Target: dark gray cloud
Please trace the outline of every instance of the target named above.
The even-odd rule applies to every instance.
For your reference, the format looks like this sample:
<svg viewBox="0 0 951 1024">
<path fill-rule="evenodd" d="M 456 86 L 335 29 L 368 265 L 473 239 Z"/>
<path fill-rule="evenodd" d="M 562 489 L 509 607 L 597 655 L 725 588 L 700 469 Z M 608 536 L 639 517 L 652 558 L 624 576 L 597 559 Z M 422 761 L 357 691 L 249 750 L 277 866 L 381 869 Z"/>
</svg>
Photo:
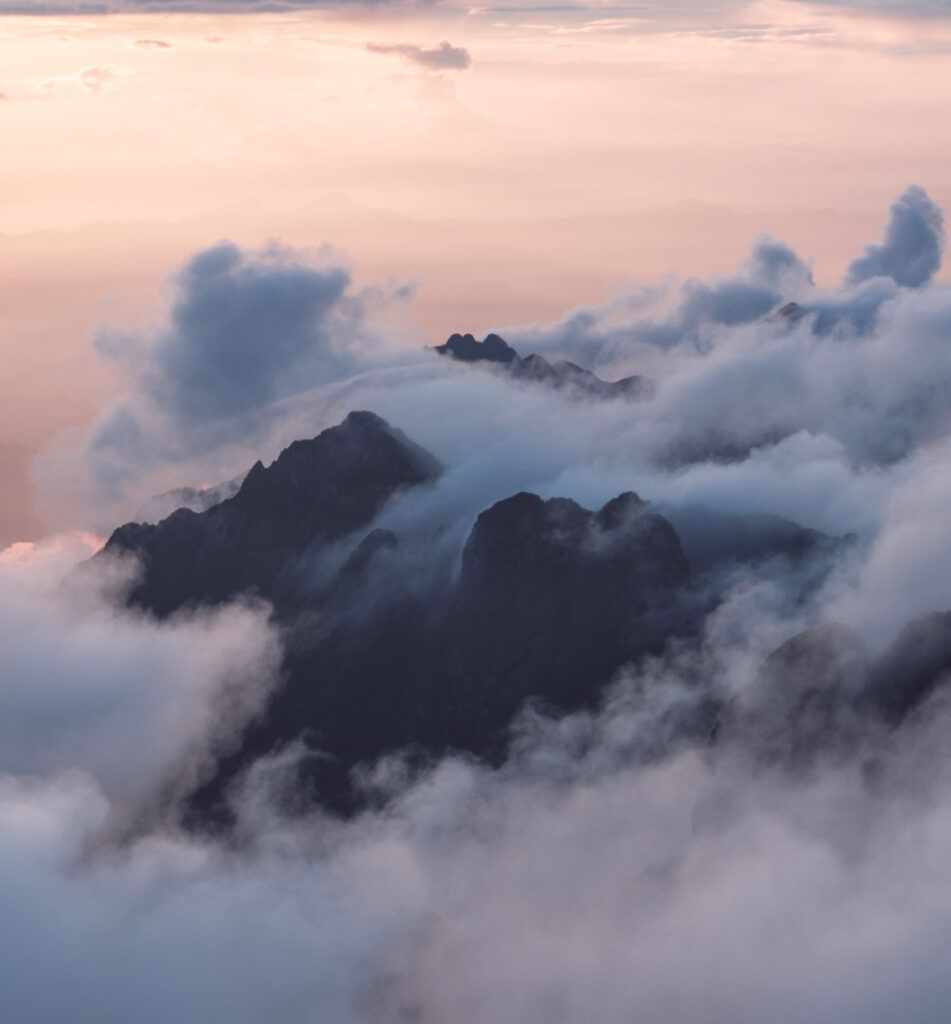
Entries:
<svg viewBox="0 0 951 1024">
<path fill-rule="evenodd" d="M 369 43 L 366 48 L 371 52 L 398 56 L 427 70 L 465 70 L 471 66 L 471 56 L 465 48 L 453 46 L 444 40 L 437 46 L 429 48 L 412 44 L 388 45 Z"/>
<path fill-rule="evenodd" d="M 837 7 L 872 13 L 881 13 L 909 18 L 922 17 L 938 17 L 951 16 L 951 0 L 803 0 L 806 2 L 821 6 Z"/>
<path fill-rule="evenodd" d="M 640 342 L 663 348 L 672 348 L 687 339 L 698 340 L 698 333 L 717 326 L 736 326 L 760 320 L 787 298 L 797 297 L 812 286 L 811 270 L 787 245 L 764 236 L 755 243 L 749 256 L 734 276 L 705 279 L 690 278 L 680 284 L 673 296 L 662 290 L 640 288 L 603 307 L 575 309 L 559 323 L 540 331 L 516 330 L 514 334 L 524 346 L 550 348 L 569 357 L 608 359 L 614 346 L 622 348 Z"/>
<path fill-rule="evenodd" d="M 187 425 L 256 408 L 289 391 L 320 379 L 324 374 L 338 374 L 353 368 L 347 353 L 341 351 L 333 334 L 333 317 L 351 280 L 343 267 L 313 268 L 280 251 L 258 255 L 247 254 L 231 243 L 221 243 L 193 257 L 176 276 L 177 297 L 171 309 L 169 327 L 134 354 L 135 372 L 145 394 Z M 121 362 L 130 357 L 123 339 L 103 335 L 99 341 L 100 352 Z"/>
<path fill-rule="evenodd" d="M 919 186 L 912 186 L 892 205 L 890 218 L 883 243 L 871 246 L 849 266 L 846 276 L 847 284 L 858 284 L 875 277 L 889 277 L 903 287 L 919 287 L 930 281 L 941 265 L 945 236 L 942 212 Z"/>
<path fill-rule="evenodd" d="M 388 297 L 377 290 L 351 291 L 348 269 L 304 253 L 277 247 L 251 252 L 224 241 L 193 256 L 172 279 L 173 297 L 165 325 L 143 335 L 102 331 L 94 341 L 101 356 L 117 365 L 127 381 L 125 391 L 92 430 L 85 450 L 89 469 L 105 490 L 120 495 L 127 481 L 157 463 L 189 457 L 244 434 L 249 438 L 262 428 L 274 403 L 326 381 L 344 378 L 373 363 L 378 340 L 366 320 L 368 312 Z"/>
<path fill-rule="evenodd" d="M 185 13 L 215 12 L 224 13 L 282 13 L 306 8 L 329 9 L 351 9 L 355 11 L 371 12 L 383 6 L 414 8 L 431 6 L 430 0 L 110 0 L 106 3 L 89 3 L 82 0 L 59 0 L 11 0 L 0 3 L 0 15 L 25 15 L 48 16 L 75 15 L 102 15 L 124 11 L 160 13 L 178 12 Z"/>
<path fill-rule="evenodd" d="M 892 205 L 883 243 L 870 246 L 850 265 L 843 288 L 828 293 L 815 290 L 810 268 L 783 243 L 761 238 L 735 276 L 704 280 L 688 279 L 670 290 L 639 289 L 605 305 L 574 310 L 560 322 L 543 329 L 516 329 L 512 335 L 524 345 L 536 346 L 610 362 L 619 352 L 641 343 L 668 349 L 686 342 L 702 346 L 708 344 L 711 332 L 757 322 L 784 304 L 795 303 L 785 319 L 808 319 L 813 330 L 820 335 L 844 329 L 864 334 L 873 328 L 883 305 L 898 295 L 900 288 L 916 288 L 928 283 L 940 269 L 945 239 L 942 213 L 921 187 L 911 185 Z"/>
</svg>

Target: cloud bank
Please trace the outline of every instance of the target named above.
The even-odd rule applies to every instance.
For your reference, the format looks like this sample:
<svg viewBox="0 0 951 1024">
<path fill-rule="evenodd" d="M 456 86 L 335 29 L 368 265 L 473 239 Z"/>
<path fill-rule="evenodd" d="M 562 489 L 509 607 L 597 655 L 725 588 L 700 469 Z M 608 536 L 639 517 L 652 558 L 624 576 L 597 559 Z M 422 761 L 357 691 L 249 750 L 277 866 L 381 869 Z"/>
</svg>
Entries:
<svg viewBox="0 0 951 1024">
<path fill-rule="evenodd" d="M 449 70 L 465 70 L 471 66 L 471 56 L 465 48 L 453 46 L 444 40 L 437 46 L 429 48 L 412 44 L 387 45 L 370 43 L 366 45 L 369 52 L 398 56 L 426 70 L 436 71 Z"/>
<path fill-rule="evenodd" d="M 740 1020 L 890 1022 L 897 1016 L 922 1024 L 944 1020 L 951 997 L 943 952 L 951 935 L 951 902 L 946 899 L 951 781 L 946 753 L 947 707 L 933 707 L 927 720 L 875 750 L 875 785 L 862 755 L 834 761 L 804 777 L 758 766 L 740 744 L 712 754 L 689 746 L 652 758 L 667 717 L 692 691 L 674 662 L 622 681 L 600 713 L 528 721 L 516 757 L 496 772 L 451 758 L 407 786 L 393 768 L 390 808 L 344 824 L 317 816 L 289 821 L 270 808 L 266 773 L 238 798 L 242 815 L 240 847 L 160 829 L 118 846 L 89 839 L 106 833 L 113 808 L 97 767 L 19 775 L 7 763 L 0 787 L 0 889 L 9 912 L 0 926 L 8 953 L 0 967 L 0 1007 L 6 1019 L 31 1024 L 64 1014 L 91 1024 L 118 1007 L 147 1024 L 179 1020 L 386 1022 L 456 1020 L 479 1024 L 513 1016 L 530 1024 L 584 1018 L 595 1022 Z M 706 668 L 742 676 L 743 654 L 713 630 Z"/>
<path fill-rule="evenodd" d="M 887 277 L 904 287 L 920 287 L 929 282 L 940 267 L 945 241 L 943 215 L 920 187 L 915 186 L 908 189 L 893 205 L 883 244 L 869 246 L 864 253 L 851 264 L 846 275 L 846 284 L 855 285 L 876 277 Z"/>
<path fill-rule="evenodd" d="M 405 287 L 386 292 L 371 288 L 352 290 L 349 270 L 319 254 L 294 252 L 277 246 L 258 252 L 243 251 L 231 242 L 221 242 L 191 257 L 170 282 L 172 297 L 165 324 L 150 332 L 133 334 L 102 330 L 94 341 L 101 356 L 116 365 L 127 383 L 125 391 L 90 431 L 83 458 L 98 503 L 124 496 L 128 482 L 144 472 L 226 446 L 228 439 L 259 436 L 274 413 L 275 403 L 327 381 L 345 378 L 377 363 L 386 347 L 369 322 L 372 313 L 385 303 L 407 295 Z"/>
<path fill-rule="evenodd" d="M 124 434 L 114 408 L 94 428 L 84 448 L 94 474 L 99 444 L 142 487 L 160 471 L 194 471 L 200 484 L 229 459 L 266 453 L 337 420 L 349 408 L 372 408 L 437 454 L 447 469 L 432 487 L 386 510 L 380 522 L 406 538 L 440 532 L 450 561 L 479 508 L 521 489 L 572 497 L 591 508 L 627 488 L 673 508 L 776 513 L 837 535 L 855 531 L 860 543 L 805 597 L 787 570 L 738 572 L 704 622 L 699 642 L 622 672 L 597 708 L 560 717 L 526 709 L 509 760 L 493 768 L 452 757 L 416 772 L 396 758 L 373 769 L 372 782 L 389 801 L 350 820 L 284 816 L 275 797 L 293 779 L 294 749 L 274 753 L 232 795 L 239 821 L 236 843 L 180 830 L 159 814 L 136 830 L 114 828 L 175 779 L 174 766 L 196 764 L 271 683 L 279 642 L 263 609 L 244 605 L 161 624 L 117 611 L 102 595 L 125 577 L 61 579 L 86 550 L 53 545 L 8 551 L 0 565 L 0 632 L 14 639 L 0 697 L 0 889 L 5 904 L 0 1016 L 25 1024 L 63 1017 L 96 1023 L 116 1012 L 139 1021 L 354 1022 L 669 1022 L 745 1021 L 944 1024 L 951 1002 L 945 952 L 951 936 L 951 770 L 948 699 L 941 685 L 919 714 L 892 731 L 860 723 L 798 761 L 790 733 L 790 693 L 770 690 L 764 659 L 803 629 L 832 625 L 832 653 L 847 654 L 841 628 L 874 653 L 893 641 L 910 617 L 951 608 L 951 402 L 951 287 L 933 281 L 941 222 L 922 191 L 912 188 L 896 203 L 883 240 L 858 257 L 840 288 L 817 290 L 807 263 L 780 242 L 760 239 L 734 276 L 641 287 L 548 324 L 506 332 L 521 351 L 573 356 L 605 374 L 647 371 L 657 384 L 650 400 L 591 402 L 427 353 L 377 345 L 343 270 L 294 253 L 252 254 L 222 244 L 200 254 L 178 273 L 165 326 L 144 336 L 99 341 L 126 372 L 123 403 L 141 432 Z M 729 699 L 731 715 L 716 745 L 678 728 L 710 691 Z M 815 685 L 815 676 L 800 672 L 790 689 Z M 762 758 L 777 736 L 787 756 Z"/>
</svg>

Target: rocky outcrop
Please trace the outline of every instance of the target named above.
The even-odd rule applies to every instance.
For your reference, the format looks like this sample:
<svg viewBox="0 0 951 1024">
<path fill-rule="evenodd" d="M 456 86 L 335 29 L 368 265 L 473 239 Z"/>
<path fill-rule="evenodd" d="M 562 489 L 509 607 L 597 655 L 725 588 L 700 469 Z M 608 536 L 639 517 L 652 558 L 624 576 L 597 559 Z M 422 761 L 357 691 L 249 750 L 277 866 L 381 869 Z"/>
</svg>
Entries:
<svg viewBox="0 0 951 1024">
<path fill-rule="evenodd" d="M 372 413 L 352 413 L 342 424 L 287 448 L 269 468 L 256 463 L 235 495 L 200 513 L 181 508 L 157 525 L 130 523 L 116 530 L 100 557 L 133 553 L 142 563 L 142 576 L 128 600 L 159 616 L 248 593 L 269 600 L 286 646 L 281 681 L 261 715 L 247 726 L 187 802 L 193 823 L 223 820 L 229 789 L 259 758 L 301 743 L 310 753 L 298 762 L 297 798 L 346 811 L 360 807 L 365 794 L 354 782 L 354 770 L 396 750 L 424 758 L 459 750 L 490 761 L 504 757 L 512 722 L 529 701 L 561 711 L 592 707 L 621 668 L 662 652 L 672 639 L 697 636 L 715 589 L 709 582 L 724 565 L 835 558 L 835 542 L 781 519 L 716 515 L 705 509 L 670 510 L 682 519 L 687 551 L 670 520 L 630 491 L 592 511 L 569 499 L 518 492 L 479 513 L 462 551 L 458 573 L 436 571 L 440 538 L 415 535 L 408 544 L 376 522 L 379 512 L 402 492 L 434 481 L 440 470 L 434 458 Z M 870 672 L 840 633 L 819 631 L 793 639 L 768 660 L 754 699 L 717 710 L 715 693 L 703 696 L 703 721 L 717 719 L 722 736 L 756 735 L 765 756 L 784 756 L 791 744 L 807 750 L 823 736 L 839 734 L 853 709 L 854 672 L 882 710 L 927 693 L 937 666 L 951 660 L 951 628 L 942 620 L 907 639 L 920 667 L 898 697 L 889 687 L 894 671 Z M 692 568 L 703 582 L 694 588 Z"/>
<path fill-rule="evenodd" d="M 162 616 L 187 605 L 220 602 L 245 592 L 279 601 L 284 587 L 290 584 L 295 562 L 314 546 L 327 545 L 369 525 L 387 501 L 400 491 L 433 480 L 440 469 L 433 458 L 371 412 L 353 412 L 339 426 L 328 429 L 312 440 L 293 442 L 269 468 L 256 462 L 234 496 L 200 513 L 182 507 L 156 526 L 134 523 L 119 527 L 106 542 L 105 554 L 133 554 L 141 560 L 142 576 L 130 595 L 131 602 Z"/>
<path fill-rule="evenodd" d="M 636 399 L 649 397 L 653 392 L 653 384 L 648 378 L 641 376 L 629 376 L 616 381 L 605 381 L 590 371 L 570 361 L 562 360 L 551 363 L 540 355 L 531 354 L 523 359 L 500 335 L 488 334 L 481 343 L 471 334 L 457 334 L 452 335 L 443 345 L 434 347 L 437 353 L 466 363 L 484 363 L 500 367 L 517 379 L 558 389 L 579 397 L 603 399 L 621 398 Z"/>
</svg>

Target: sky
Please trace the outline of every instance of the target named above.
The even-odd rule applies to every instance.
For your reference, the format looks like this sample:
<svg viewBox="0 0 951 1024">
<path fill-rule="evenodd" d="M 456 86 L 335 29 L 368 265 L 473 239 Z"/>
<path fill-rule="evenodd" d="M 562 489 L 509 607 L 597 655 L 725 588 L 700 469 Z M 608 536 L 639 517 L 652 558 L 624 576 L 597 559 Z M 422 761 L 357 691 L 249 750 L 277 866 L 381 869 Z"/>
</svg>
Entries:
<svg viewBox="0 0 951 1024">
<path fill-rule="evenodd" d="M 880 230 L 889 205 L 910 183 L 923 187 L 939 208 L 950 209 L 951 10 L 946 2 L 722 0 L 616 2 L 406 3 L 109 0 L 105 3 L 0 2 L 0 337 L 3 383 L 0 407 L 0 542 L 31 537 L 64 520 L 62 491 L 50 502 L 36 458 L 77 446 L 126 388 L 129 360 L 110 358 L 110 336 L 157 337 L 173 318 L 183 269 L 194 255 L 227 238 L 248 252 L 288 245 L 300 260 L 340 268 L 356 304 L 390 344 L 411 355 L 459 330 L 533 338 L 564 323 L 574 310 L 624 308 L 646 289 L 677 294 L 676 282 L 735 271 L 761 233 L 786 241 L 808 264 L 817 287 L 832 287 Z"/>
<path fill-rule="evenodd" d="M 507 4 L 176 3 L 51 4 L 26 1 L 6 5 L 0 19 L 0 135 L 5 187 L 0 198 L 0 331 L 10 389 L 0 414 L 0 443 L 38 450 L 62 429 L 86 422 L 114 383 L 89 344 L 97 329 L 162 317 L 163 283 L 188 253 L 223 238 L 254 245 L 269 239 L 340 250 L 360 281 L 413 286 L 396 324 L 412 344 L 441 342 L 452 331 L 551 321 L 575 304 L 603 299 L 618 283 L 730 269 L 761 230 L 782 236 L 813 261 L 818 281 L 833 282 L 904 185 L 917 181 L 943 206 L 951 200 L 947 125 L 951 88 L 946 68 L 951 26 L 946 4 L 752 2 Z"/>
</svg>

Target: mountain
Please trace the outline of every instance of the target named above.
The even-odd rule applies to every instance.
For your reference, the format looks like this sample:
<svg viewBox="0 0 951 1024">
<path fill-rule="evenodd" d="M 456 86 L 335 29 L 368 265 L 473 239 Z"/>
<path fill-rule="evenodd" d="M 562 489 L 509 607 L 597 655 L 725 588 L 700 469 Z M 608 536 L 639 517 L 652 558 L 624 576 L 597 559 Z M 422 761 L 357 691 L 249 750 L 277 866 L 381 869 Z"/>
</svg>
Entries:
<svg viewBox="0 0 951 1024">
<path fill-rule="evenodd" d="M 873 654 L 855 632 L 835 622 L 811 628 L 789 639 L 768 656 L 751 691 L 722 710 L 717 729 L 722 735 L 739 738 L 764 760 L 808 767 L 818 756 L 835 757 L 927 714 L 928 702 L 951 677 L 951 612 L 937 612 L 910 621 L 882 654 Z"/>
<path fill-rule="evenodd" d="M 454 750 L 496 763 L 506 756 L 512 724 L 528 703 L 562 711 L 594 707 L 620 669 L 667 650 L 702 643 L 702 624 L 737 577 L 737 566 L 759 575 L 782 563 L 784 585 L 813 587 L 852 545 L 776 517 L 718 513 L 699 507 L 659 510 L 629 491 L 592 510 L 572 500 L 519 492 L 478 513 L 456 564 L 445 557 L 438 532 L 400 536 L 377 522 L 382 509 L 410 490 L 433 485 L 441 472 L 435 458 L 371 412 L 356 412 L 311 440 L 294 442 L 268 468 L 257 462 L 234 495 L 201 512 L 179 509 L 156 525 L 129 523 L 115 531 L 97 558 L 133 554 L 143 569 L 128 601 L 157 616 L 250 593 L 270 601 L 285 651 L 280 681 L 264 709 L 218 757 L 186 803 L 186 820 L 196 828 L 228 823 L 228 793 L 262 757 L 296 748 L 294 798 L 351 814 L 369 799 L 364 768 L 395 751 L 422 761 Z M 709 692 L 698 678 L 694 713 L 669 729 L 736 739 L 767 759 L 803 761 L 876 728 L 893 728 L 915 712 L 951 670 L 951 613 L 915 622 L 884 656 L 872 660 L 857 639 L 839 627 L 819 627 L 791 639 L 766 660 L 756 686 L 740 700 Z"/>
<path fill-rule="evenodd" d="M 697 575 L 729 571 L 739 567 L 758 567 L 763 570 L 771 563 L 782 562 L 781 568 L 787 573 L 792 569 L 814 563 L 830 564 L 857 544 L 856 536 L 832 537 L 775 515 L 759 513 L 729 513 L 698 504 L 674 506 L 665 504 L 657 507 L 676 530 L 693 573 Z"/>
<path fill-rule="evenodd" d="M 563 497 L 544 501 L 535 494 L 521 493 L 496 504 L 479 515 L 463 552 L 462 567 L 449 618 L 450 637 L 444 667 L 450 701 L 463 727 L 450 739 L 471 750 L 504 726 L 526 699 L 535 698 L 562 708 L 588 705 L 620 666 L 659 651 L 678 628 L 679 602 L 690 580 L 689 568 L 674 529 L 634 493 L 625 493 L 593 512 Z M 485 702 L 486 691 L 496 694 L 494 702 Z"/>
<path fill-rule="evenodd" d="M 200 513 L 181 507 L 157 525 L 130 523 L 115 530 L 104 547 L 105 554 L 134 554 L 142 561 L 142 576 L 130 595 L 130 602 L 164 616 L 186 605 L 219 602 L 248 591 L 273 600 L 292 584 L 296 559 L 303 559 L 312 547 L 332 543 L 369 524 L 386 502 L 401 490 L 434 479 L 440 471 L 436 460 L 370 412 L 353 412 L 339 425 L 308 441 L 298 441 L 289 446 L 270 467 L 255 463 L 233 496 Z"/>
<path fill-rule="evenodd" d="M 631 376 L 612 382 L 603 380 L 590 371 L 566 360 L 550 363 L 542 356 L 533 353 L 522 359 L 513 347 L 498 335 L 490 332 L 480 343 L 472 334 L 455 333 L 444 344 L 433 348 L 439 354 L 466 363 L 487 363 L 500 367 L 518 379 L 564 390 L 575 395 L 604 399 L 617 398 L 646 398 L 653 392 L 653 384 L 647 377 Z"/>
<path fill-rule="evenodd" d="M 347 811 L 360 801 L 352 782 L 353 767 L 405 747 L 435 755 L 455 748 L 482 757 L 501 757 L 511 721 L 528 699 L 566 709 L 593 704 L 618 667 L 660 650 L 677 631 L 691 572 L 672 526 L 633 493 L 624 494 L 592 512 L 569 500 L 519 493 L 479 514 L 462 552 L 459 571 L 434 572 L 436 538 L 404 544 L 393 532 L 373 526 L 384 505 L 409 489 L 431 484 L 440 471 L 435 459 L 372 413 L 351 413 L 341 425 L 288 447 L 270 467 L 255 464 L 235 494 L 202 512 L 181 508 L 156 525 L 131 523 L 116 529 L 97 558 L 135 554 L 143 570 L 127 600 L 157 616 L 250 593 L 270 600 L 286 645 L 283 679 L 266 709 L 218 764 L 190 805 L 201 821 L 221 811 L 229 785 L 258 758 L 304 738 L 315 755 L 303 761 L 305 790 L 327 805 Z"/>
<path fill-rule="evenodd" d="M 459 575 L 417 590 L 411 581 L 420 575 L 419 552 L 405 551 L 392 532 L 376 529 L 360 540 L 330 586 L 307 607 L 298 606 L 284 619 L 287 648 L 284 681 L 265 712 L 195 798 L 201 817 L 220 805 L 230 783 L 258 758 L 304 736 L 315 755 L 302 761 L 296 792 L 304 791 L 337 810 L 352 810 L 361 800 L 353 785 L 352 770 L 389 752 L 410 749 L 425 757 L 457 749 L 490 760 L 504 756 L 509 726 L 526 700 L 564 709 L 593 705 L 618 667 L 660 650 L 677 629 L 678 599 L 689 583 L 689 570 L 673 528 L 635 495 L 622 495 L 594 513 L 566 499 L 548 500 L 523 492 L 500 502 L 480 514 L 464 547 Z"/>
</svg>

